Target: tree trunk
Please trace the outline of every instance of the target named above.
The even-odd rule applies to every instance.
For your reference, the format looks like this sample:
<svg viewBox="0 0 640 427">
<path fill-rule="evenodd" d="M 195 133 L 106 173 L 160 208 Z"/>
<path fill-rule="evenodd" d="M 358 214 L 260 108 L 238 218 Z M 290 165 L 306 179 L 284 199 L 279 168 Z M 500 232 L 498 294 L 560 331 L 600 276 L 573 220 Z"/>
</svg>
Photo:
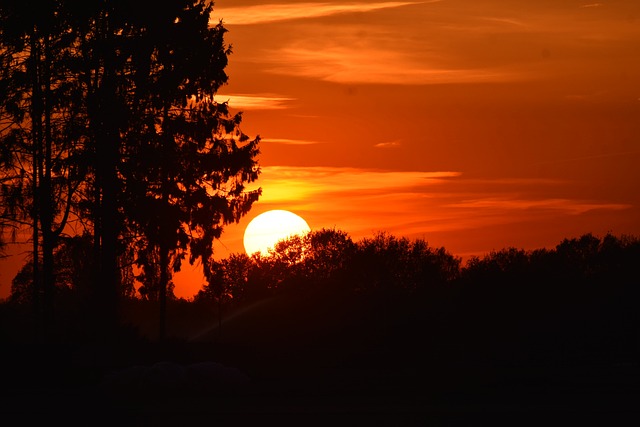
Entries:
<svg viewBox="0 0 640 427">
<path fill-rule="evenodd" d="M 160 311 L 159 340 L 163 341 L 166 337 L 167 297 L 167 291 L 169 279 L 169 243 L 171 230 L 171 226 L 168 221 L 169 209 L 169 183 L 168 164 L 170 160 L 169 147 L 171 141 L 166 128 L 163 129 L 162 144 L 162 162 L 160 170 L 161 182 L 161 200 L 162 200 L 159 225 L 160 245 L 160 295 L 159 293 Z M 168 123 L 169 117 L 169 106 L 165 105 L 163 112 L 163 124 Z"/>
<path fill-rule="evenodd" d="M 165 244 L 161 243 L 160 248 L 160 279 L 159 302 L 160 307 L 159 318 L 159 339 L 162 343 L 166 338 L 167 297 L 168 279 L 169 276 L 168 271 L 168 252 Z"/>
<path fill-rule="evenodd" d="M 41 148 L 43 144 L 42 129 L 42 95 L 40 86 L 39 71 L 41 62 L 40 57 L 40 51 L 37 36 L 37 30 L 34 26 L 31 36 L 30 45 L 31 45 L 32 99 L 31 106 L 32 134 L 32 188 L 33 196 L 32 215 L 33 233 L 32 237 L 33 241 L 32 251 L 33 263 L 33 302 L 36 332 L 36 335 L 39 340 L 43 340 L 45 335 L 44 330 L 45 325 L 42 307 L 43 302 L 42 293 L 42 283 L 40 273 L 39 255 L 40 251 L 39 243 L 40 235 L 39 231 L 40 209 L 39 201 L 40 183 L 39 171 L 40 171 Z"/>
<path fill-rule="evenodd" d="M 118 259 L 118 240 L 120 231 L 117 199 L 118 189 L 117 167 L 119 158 L 120 140 L 120 130 L 118 117 L 120 113 L 117 101 L 117 90 L 115 64 L 115 49 L 107 20 L 109 16 L 103 16 L 101 32 L 105 48 L 100 59 L 102 66 L 102 77 L 96 79 L 95 98 L 95 109 L 91 118 L 94 124 L 94 136 L 96 140 L 96 223 L 95 238 L 97 260 L 96 302 L 98 327 L 108 337 L 114 332 L 117 325 L 119 280 Z M 100 74 L 100 66 L 96 73 Z"/>
<path fill-rule="evenodd" d="M 40 196 L 40 220 L 42 231 L 42 250 L 43 254 L 42 265 L 43 311 L 43 318 L 46 335 L 50 335 L 51 330 L 54 326 L 54 295 L 55 285 L 53 253 L 55 246 L 55 237 L 52 230 L 54 217 L 53 206 L 52 173 L 52 152 L 51 105 L 50 63 L 51 57 L 48 36 L 44 37 L 44 58 L 42 70 L 43 103 L 44 127 L 44 153 L 42 164 L 43 169 Z"/>
<path fill-rule="evenodd" d="M 117 169 L 118 148 L 120 144 L 120 139 L 118 133 L 111 123 L 103 128 L 102 136 L 98 142 L 97 152 L 100 165 L 101 198 L 99 207 L 100 227 L 99 242 L 100 246 L 99 257 L 99 303 L 101 315 L 100 323 L 106 334 L 117 325 L 117 306 L 119 282 L 118 257 L 118 242 L 119 230 L 118 223 L 117 184 Z M 110 104 L 103 109 L 104 116 L 113 115 L 114 111 Z"/>
</svg>

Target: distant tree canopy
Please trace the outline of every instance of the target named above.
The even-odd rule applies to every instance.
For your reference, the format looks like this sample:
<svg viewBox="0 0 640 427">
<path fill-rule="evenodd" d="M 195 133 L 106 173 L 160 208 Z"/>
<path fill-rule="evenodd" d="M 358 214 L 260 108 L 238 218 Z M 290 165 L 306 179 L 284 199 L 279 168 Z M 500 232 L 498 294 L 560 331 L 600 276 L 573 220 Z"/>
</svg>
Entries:
<svg viewBox="0 0 640 427">
<path fill-rule="evenodd" d="M 473 361 L 491 360 L 509 363 L 552 361 L 619 360 L 637 360 L 640 319 L 637 308 L 640 297 L 640 238 L 607 234 L 602 238 L 589 234 L 563 240 L 553 248 L 529 250 L 507 248 L 469 259 L 464 265 L 443 248 L 431 248 L 424 239 L 410 240 L 383 233 L 355 242 L 343 231 L 321 230 L 280 242 L 267 256 L 240 256 L 232 262 L 221 261 L 215 279 L 196 296 L 195 302 L 216 302 L 232 310 L 270 297 L 279 310 L 288 310 L 287 319 L 294 331 L 301 329 L 312 336 L 311 340 L 356 340 L 374 330 L 383 339 L 379 343 L 392 349 L 390 355 L 402 355 L 398 359 L 429 357 L 432 351 L 455 358 L 470 355 Z M 325 330 L 325 323 L 332 333 L 314 336 L 312 330 Z"/>
<path fill-rule="evenodd" d="M 195 297 L 196 301 L 221 301 L 225 304 L 240 304 L 285 292 L 322 288 L 332 289 L 339 293 L 358 295 L 384 294 L 411 295 L 455 289 L 481 299 L 498 298 L 505 301 L 514 295 L 537 295 L 541 298 L 571 298 L 578 292 L 616 293 L 616 289 L 637 287 L 640 277 L 636 264 L 640 257 L 640 239 L 632 236 L 616 236 L 608 234 L 601 238 L 589 233 L 576 238 L 562 240 L 555 248 L 527 250 L 510 247 L 471 258 L 463 265 L 460 258 L 451 254 L 444 247 L 433 248 L 423 239 L 399 238 L 384 232 L 354 242 L 347 232 L 335 229 L 320 229 L 301 236 L 295 236 L 281 241 L 265 255 L 256 254 L 251 257 L 243 253 L 234 253 L 225 258 L 211 262 L 208 281 Z M 91 235 L 64 238 L 56 254 L 59 270 L 55 287 L 71 292 L 86 293 L 91 280 L 92 258 L 86 255 L 91 253 Z M 127 297 L 157 300 L 157 274 L 147 277 L 142 269 L 137 278 L 137 297 L 133 280 L 129 281 Z M 14 280 L 11 298 L 15 301 L 27 301 L 31 298 L 28 289 L 33 266 L 29 262 Z M 149 265 L 159 265 L 150 261 Z"/>
<path fill-rule="evenodd" d="M 632 266 L 640 257 L 640 240 L 636 237 L 624 235 L 620 237 L 608 234 L 601 238 L 589 233 L 576 238 L 564 239 L 553 249 L 538 249 L 529 251 L 513 248 L 508 248 L 491 252 L 483 257 L 472 257 L 461 271 L 462 281 L 470 283 L 481 283 L 488 286 L 505 287 L 518 287 L 533 286 L 539 288 L 549 287 L 558 289 L 574 284 L 584 287 L 595 281 L 610 281 L 612 286 L 637 282 L 639 277 L 638 271 Z"/>
<path fill-rule="evenodd" d="M 506 298 L 513 293 L 535 293 L 544 298 L 562 293 L 571 294 L 579 287 L 586 291 L 596 283 L 612 287 L 629 286 L 640 281 L 640 274 L 634 266 L 640 257 L 640 239 L 629 236 L 618 237 L 608 234 L 601 239 L 589 233 L 574 239 L 565 239 L 553 249 L 528 250 L 509 248 L 491 252 L 481 257 L 472 257 L 463 266 L 460 258 L 451 254 L 444 248 L 432 248 L 422 239 L 413 240 L 397 237 L 383 232 L 356 242 L 345 232 L 334 229 L 322 229 L 281 241 L 265 255 L 256 254 L 251 257 L 241 254 L 235 254 L 216 263 L 211 271 L 212 279 L 196 296 L 196 300 L 222 298 L 228 301 L 239 301 L 272 295 L 289 290 L 301 290 L 316 287 L 329 287 L 343 293 L 370 294 L 374 293 L 412 295 L 443 289 L 458 289 L 487 296 L 501 294 Z"/>
<path fill-rule="evenodd" d="M 11 0 L 0 4 L 0 168 L 2 224 L 33 230 L 32 281 L 33 301 L 40 304 L 45 326 L 52 316 L 53 298 L 58 275 L 65 269 L 55 261 L 64 236 L 90 231 L 93 257 L 92 298 L 97 318 L 112 324 L 117 312 L 117 300 L 128 293 L 131 278 L 130 267 L 137 263 L 147 277 L 158 275 L 155 291 L 164 302 L 172 273 L 179 270 L 188 253 L 190 262 L 200 259 L 206 267 L 212 260 L 214 240 L 220 236 L 225 225 L 239 220 L 259 197 L 261 190 L 247 191 L 244 185 L 257 179 L 260 171 L 257 162 L 259 137 L 252 140 L 239 129 L 243 117 L 215 99 L 216 92 L 228 79 L 225 70 L 231 50 L 224 42 L 225 29 L 221 23 L 210 25 L 213 2 L 207 0 L 83 2 L 56 0 L 41 4 Z"/>
<path fill-rule="evenodd" d="M 206 283 L 192 301 L 169 299 L 176 320 L 193 316 L 195 323 L 210 327 L 216 316 L 218 325 L 227 314 L 238 313 L 271 301 L 281 310 L 287 307 L 290 322 L 295 322 L 300 313 L 294 307 L 324 307 L 308 313 L 344 328 L 345 338 L 361 325 L 372 325 L 394 343 L 408 347 L 407 354 L 419 353 L 423 341 L 440 343 L 454 352 L 486 350 L 494 353 L 491 358 L 510 357 L 518 350 L 533 358 L 582 357 L 613 357 L 624 360 L 636 354 L 640 321 L 637 305 L 640 300 L 640 271 L 636 268 L 640 255 L 640 238 L 607 234 L 601 238 L 590 234 L 563 240 L 553 248 L 528 250 L 509 247 L 471 258 L 464 264 L 444 248 L 434 248 L 422 239 L 412 240 L 382 232 L 355 242 L 346 232 L 334 229 L 322 229 L 281 241 L 267 255 L 232 254 L 228 257 L 211 262 Z M 69 316 L 84 320 L 86 283 L 93 258 L 82 256 L 92 249 L 89 235 L 65 240 L 56 253 L 56 264 L 63 267 L 56 276 L 56 297 Z M 146 300 L 158 299 L 154 283 L 142 279 L 136 296 L 132 290 L 127 294 L 130 317 L 147 329 L 149 322 Z M 28 302 L 31 295 L 28 288 L 33 266 L 28 263 L 13 281 L 11 303 Z M 84 322 L 67 320 L 69 326 Z"/>
</svg>

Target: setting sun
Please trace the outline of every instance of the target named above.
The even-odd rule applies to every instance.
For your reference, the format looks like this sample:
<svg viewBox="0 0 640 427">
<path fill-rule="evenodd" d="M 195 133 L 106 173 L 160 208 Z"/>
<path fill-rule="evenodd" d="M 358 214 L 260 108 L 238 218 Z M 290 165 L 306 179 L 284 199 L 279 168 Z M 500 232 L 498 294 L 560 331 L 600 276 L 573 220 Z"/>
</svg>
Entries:
<svg viewBox="0 0 640 427">
<path fill-rule="evenodd" d="M 283 210 L 270 210 L 255 217 L 247 226 L 244 233 L 244 246 L 247 254 L 251 255 L 260 251 L 263 255 L 279 241 L 295 235 L 303 235 L 310 231 L 308 224 L 303 218 L 289 211 Z"/>
</svg>

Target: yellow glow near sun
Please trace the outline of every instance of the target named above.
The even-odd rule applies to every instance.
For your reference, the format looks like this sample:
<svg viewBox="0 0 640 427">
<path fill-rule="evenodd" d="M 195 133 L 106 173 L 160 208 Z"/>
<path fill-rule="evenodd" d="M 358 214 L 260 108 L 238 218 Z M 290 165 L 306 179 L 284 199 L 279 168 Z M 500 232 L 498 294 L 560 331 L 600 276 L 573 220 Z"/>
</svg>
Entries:
<svg viewBox="0 0 640 427">
<path fill-rule="evenodd" d="M 259 252 L 263 255 L 267 255 L 269 248 L 273 247 L 278 241 L 288 238 L 294 235 L 304 235 L 310 231 L 308 224 L 303 218 L 289 211 L 283 210 L 270 210 L 255 217 L 247 226 L 244 233 L 244 243 L 245 251 L 250 255 Z"/>
</svg>

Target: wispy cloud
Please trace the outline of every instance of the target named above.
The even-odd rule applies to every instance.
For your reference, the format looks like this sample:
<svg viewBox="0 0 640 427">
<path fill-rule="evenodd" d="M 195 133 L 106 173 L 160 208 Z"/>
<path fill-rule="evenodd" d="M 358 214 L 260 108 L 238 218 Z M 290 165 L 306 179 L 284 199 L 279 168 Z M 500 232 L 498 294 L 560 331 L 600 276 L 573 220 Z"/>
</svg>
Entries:
<svg viewBox="0 0 640 427">
<path fill-rule="evenodd" d="M 529 24 L 519 19 L 512 18 L 496 17 L 478 17 L 479 20 L 487 21 L 491 23 L 498 24 L 504 24 L 508 26 L 515 27 L 521 29 L 529 28 Z M 495 31 L 495 26 L 494 29 Z"/>
<path fill-rule="evenodd" d="M 519 198 L 505 199 L 488 198 L 484 199 L 468 200 L 450 205 L 457 208 L 485 210 L 486 211 L 510 211 L 508 212 L 527 210 L 549 210 L 562 211 L 569 215 L 577 215 L 596 210 L 621 210 L 631 208 L 631 206 L 627 204 L 600 202 L 600 203 L 576 200 L 558 198 L 540 199 L 533 199 Z"/>
<path fill-rule="evenodd" d="M 382 149 L 396 148 L 400 146 L 401 146 L 401 142 L 398 140 L 394 141 L 392 141 L 380 143 L 374 145 L 375 148 L 384 148 Z"/>
<path fill-rule="evenodd" d="M 248 95 L 232 94 L 228 95 L 224 94 L 216 94 L 216 101 L 221 102 L 228 102 L 229 106 L 233 108 L 245 110 L 255 110 L 259 109 L 263 110 L 270 109 L 282 109 L 289 108 L 288 103 L 295 100 L 294 98 L 270 95 Z"/>
<path fill-rule="evenodd" d="M 305 203 L 312 199 L 321 197 L 322 195 L 343 193 L 347 192 L 351 195 L 358 193 L 369 196 L 376 193 L 385 194 L 394 189 L 405 189 L 433 185 L 447 179 L 458 177 L 461 173 L 448 171 L 438 172 L 425 172 L 381 171 L 354 168 L 314 167 L 264 166 L 262 170 L 260 186 L 264 187 L 261 202 L 268 203 Z"/>
<path fill-rule="evenodd" d="M 321 144 L 324 143 L 319 141 L 301 140 L 294 139 L 276 138 L 262 138 L 260 142 L 267 143 L 272 143 L 288 145 L 310 145 Z"/>
<path fill-rule="evenodd" d="M 269 4 L 239 7 L 222 8 L 215 11 L 216 18 L 212 21 L 216 23 L 221 19 L 227 25 L 245 25 L 269 23 L 280 21 L 322 17 L 339 14 L 368 12 L 419 4 L 438 2 L 442 0 L 428 0 L 419 2 L 409 2 L 349 3 L 345 4 L 339 3 L 315 2 L 288 4 Z"/>
<path fill-rule="evenodd" d="M 436 84 L 490 82 L 503 82 L 515 78 L 502 70 L 482 69 L 459 69 L 443 67 L 435 63 L 431 64 L 395 50 L 378 48 L 364 40 L 357 44 L 342 46 L 330 46 L 322 48 L 302 47 L 290 47 L 281 49 L 271 55 L 277 62 L 269 70 L 273 73 L 318 79 L 331 82 L 350 84 L 360 83 L 371 84 Z"/>
<path fill-rule="evenodd" d="M 532 180 L 502 179 L 488 180 L 466 179 L 461 172 L 451 171 L 424 172 L 418 171 L 389 171 L 352 168 L 271 166 L 264 167 L 260 180 L 263 193 L 259 203 L 265 208 L 290 208 L 313 220 L 313 227 L 337 227 L 358 236 L 370 235 L 372 231 L 383 230 L 404 234 L 439 232 L 455 230 L 476 230 L 508 224 L 526 223 L 536 218 L 565 218 L 567 222 L 573 217 L 594 212 L 613 212 L 633 208 L 629 205 L 601 200 L 588 200 L 557 197 L 543 197 L 525 190 L 532 187 Z M 536 189 L 546 185 L 557 187 L 558 181 L 536 180 Z"/>
</svg>

